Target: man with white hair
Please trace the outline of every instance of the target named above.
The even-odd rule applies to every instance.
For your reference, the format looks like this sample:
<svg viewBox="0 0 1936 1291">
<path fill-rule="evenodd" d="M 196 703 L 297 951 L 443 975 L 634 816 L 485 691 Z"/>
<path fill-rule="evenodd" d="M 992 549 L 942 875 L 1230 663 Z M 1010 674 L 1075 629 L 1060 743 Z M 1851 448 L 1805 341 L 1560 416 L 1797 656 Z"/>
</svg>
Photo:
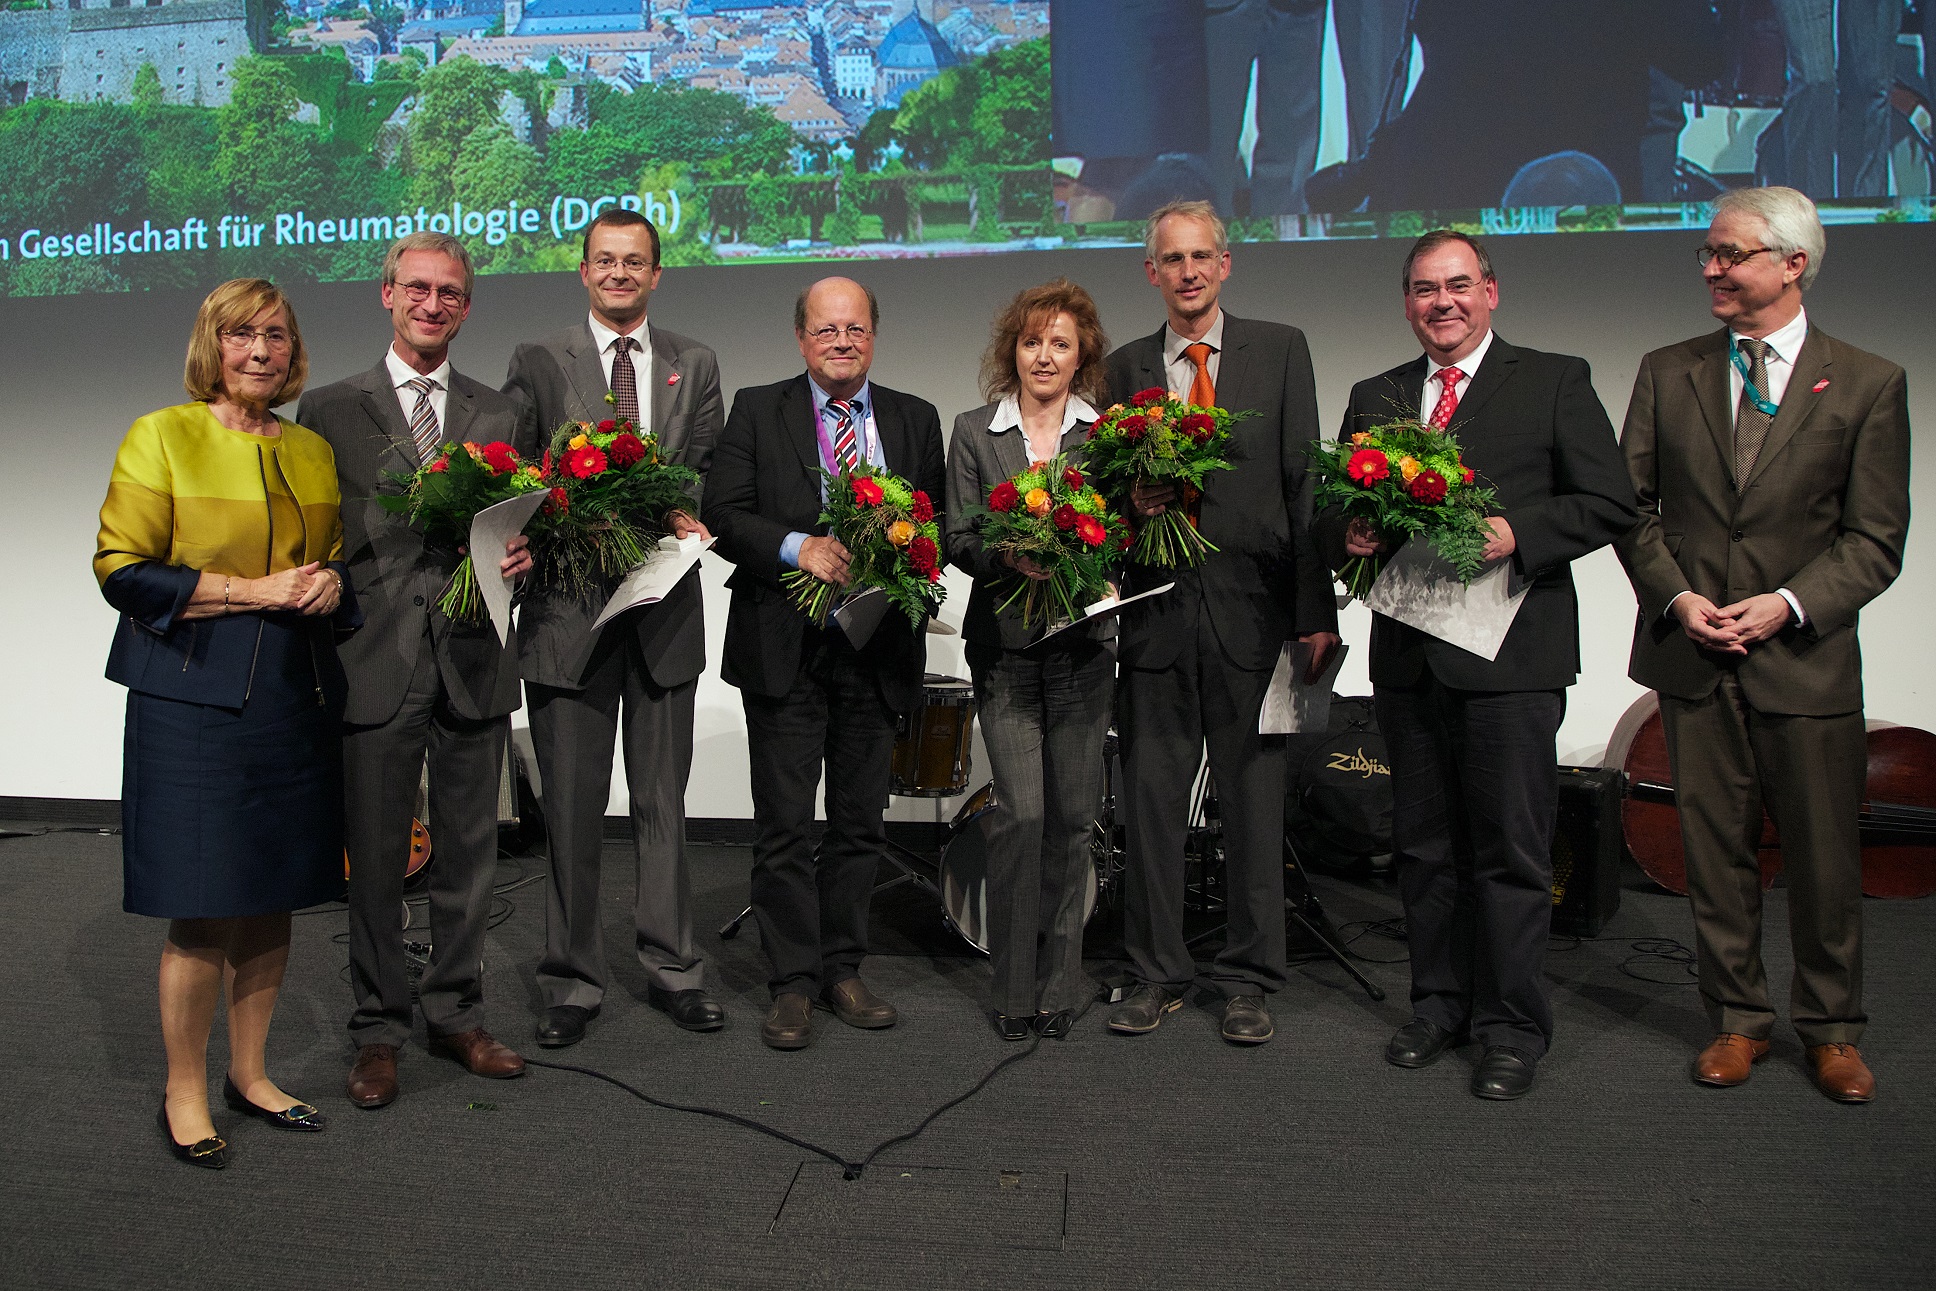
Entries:
<svg viewBox="0 0 1936 1291">
<path fill-rule="evenodd" d="M 1731 190 L 1719 199 L 1698 257 L 1721 330 L 1656 351 L 1641 362 L 1622 442 L 1640 504 L 1641 520 L 1617 546 L 1640 602 L 1629 675 L 1658 692 L 1680 814 L 1696 931 L 1700 992 L 1717 1036 L 1694 1061 L 1693 1078 L 1711 1086 L 1739 1086 L 1769 1049 L 1774 1017 L 1761 955 L 1761 889 L 1756 851 L 1764 803 L 1780 834 L 1795 959 L 1790 1011 L 1818 1089 L 1839 1102 L 1867 1102 L 1875 1083 L 1856 1046 L 1863 1034 L 1859 809 L 1867 767 L 1857 611 L 1889 586 L 1900 570 L 1909 516 L 1909 429 L 1903 369 L 1823 334 L 1804 310 L 1803 297 L 1822 261 L 1826 237 L 1812 201 L 1795 189 Z"/>
</svg>

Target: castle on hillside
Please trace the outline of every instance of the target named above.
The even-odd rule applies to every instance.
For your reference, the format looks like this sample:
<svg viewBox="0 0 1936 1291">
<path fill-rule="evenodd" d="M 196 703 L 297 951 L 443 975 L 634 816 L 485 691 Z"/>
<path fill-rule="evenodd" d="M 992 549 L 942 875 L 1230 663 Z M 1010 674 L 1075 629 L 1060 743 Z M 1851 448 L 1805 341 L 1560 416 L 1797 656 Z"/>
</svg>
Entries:
<svg viewBox="0 0 1936 1291">
<path fill-rule="evenodd" d="M 269 34 L 268 6 L 261 0 L 65 0 L 65 8 L 0 12 L 0 98 L 9 106 L 54 97 L 71 102 L 130 101 L 136 76 L 144 64 L 156 68 L 164 102 L 221 106 L 229 100 L 234 60 L 265 47 Z"/>
</svg>

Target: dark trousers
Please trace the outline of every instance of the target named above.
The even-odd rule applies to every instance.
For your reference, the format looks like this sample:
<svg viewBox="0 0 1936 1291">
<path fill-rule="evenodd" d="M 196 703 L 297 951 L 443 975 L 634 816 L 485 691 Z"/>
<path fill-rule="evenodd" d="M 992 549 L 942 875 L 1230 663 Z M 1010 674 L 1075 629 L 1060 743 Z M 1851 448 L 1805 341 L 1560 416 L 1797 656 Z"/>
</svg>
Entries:
<svg viewBox="0 0 1936 1291">
<path fill-rule="evenodd" d="M 1106 645 L 1085 639 L 1068 646 L 1025 651 L 970 651 L 981 728 L 992 769 L 997 807 L 988 819 L 987 902 L 992 982 L 990 1007 L 1013 1018 L 1077 1007 L 1088 996 L 1080 965 L 1092 836 L 1101 803 L 1103 747 L 1109 721 L 1115 670 L 1113 653 Z"/>
<path fill-rule="evenodd" d="M 1225 944 L 1206 976 L 1226 997 L 1276 992 L 1286 979 L 1283 849 L 1283 820 L 1287 756 L 1284 738 L 1259 736 L 1258 723 L 1271 672 L 1240 669 L 1224 655 L 1206 613 L 1199 612 L 1196 642 L 1167 669 L 1124 669 L 1118 699 L 1118 723 L 1124 769 L 1128 852 L 1125 892 L 1125 946 L 1137 979 L 1180 992 L 1194 980 L 1197 970 L 1183 933 L 1186 840 L 1192 787 L 1207 746 L 1209 763 L 1222 809 L 1227 923 Z"/>
<path fill-rule="evenodd" d="M 604 819 L 609 796 L 615 741 L 622 734 L 635 851 L 634 950 L 652 985 L 669 992 L 701 987 L 705 969 L 693 936 L 689 872 L 686 855 L 684 798 L 691 769 L 697 681 L 666 689 L 652 682 L 633 631 L 605 632 L 588 665 L 583 688 L 575 691 L 529 684 L 530 727 L 541 778 L 550 863 L 546 911 L 546 943 L 536 974 L 544 1006 L 598 1007 L 607 984 L 599 901 Z"/>
<path fill-rule="evenodd" d="M 1804 1044 L 1858 1043 L 1863 1032 L 1861 866 L 1858 812 L 1866 777 L 1866 741 L 1862 712 L 1825 717 L 1762 714 L 1747 704 L 1734 673 L 1726 671 L 1711 696 L 1692 702 L 1661 696 L 1661 713 L 1676 787 L 1696 934 L 1700 990 L 1714 1030 L 1767 1039 L 1775 1021 L 1761 954 L 1762 893 L 1757 852 L 1764 802 L 1780 836 L 1795 964 L 1790 993 L 1792 1020 Z"/>
<path fill-rule="evenodd" d="M 1429 676 L 1417 687 L 1375 687 L 1375 712 L 1389 751 L 1395 800 L 1393 838 L 1410 952 L 1413 1014 L 1454 1032 L 1469 1031 L 1482 1045 L 1512 1048 L 1537 1061 L 1549 1048 L 1554 1023 L 1542 971 L 1552 909 L 1551 843 L 1557 804 L 1556 734 L 1564 711 L 1563 691 L 1477 692 L 1450 688 Z"/>
<path fill-rule="evenodd" d="M 1251 216 L 1271 216 L 1304 211 L 1304 188 L 1317 160 L 1326 5 L 1320 0 L 1206 0 L 1204 21 L 1209 83 L 1210 166 L 1220 215 L 1231 217 L 1240 158 L 1237 151 L 1255 62 L 1257 137 L 1250 164 Z"/>
<path fill-rule="evenodd" d="M 856 654 L 837 629 L 810 631 L 802 668 L 790 692 L 776 699 L 743 692 L 756 829 L 750 897 L 770 967 L 771 993 L 796 992 L 813 996 L 857 975 L 866 950 L 871 895 L 885 841 L 883 821 L 897 720 L 881 695 L 874 669 Z M 811 842 L 816 793 L 825 767 L 827 828 L 817 850 Z"/>
<path fill-rule="evenodd" d="M 346 845 L 349 858 L 349 957 L 354 1008 L 348 1026 L 353 1043 L 404 1045 L 412 1030 L 412 1003 L 403 945 L 403 892 L 411 823 L 427 752 L 429 781 L 429 821 L 434 854 L 427 871 L 432 953 L 418 987 L 418 999 L 431 1034 L 456 1034 L 482 1025 L 482 962 L 497 852 L 497 795 L 509 719 L 469 720 L 452 711 L 427 634 L 400 708 L 387 723 L 344 727 Z"/>
</svg>

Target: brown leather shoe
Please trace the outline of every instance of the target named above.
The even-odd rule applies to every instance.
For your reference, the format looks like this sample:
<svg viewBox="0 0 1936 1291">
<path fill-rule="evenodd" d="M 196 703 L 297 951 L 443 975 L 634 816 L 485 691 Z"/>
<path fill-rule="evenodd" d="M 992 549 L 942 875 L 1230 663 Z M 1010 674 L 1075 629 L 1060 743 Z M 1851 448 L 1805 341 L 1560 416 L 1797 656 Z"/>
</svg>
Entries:
<svg viewBox="0 0 1936 1291">
<path fill-rule="evenodd" d="M 761 1039 L 769 1047 L 782 1050 L 794 1050 L 806 1047 L 811 1041 L 814 1008 L 812 1000 L 801 992 L 784 992 L 774 998 L 761 1027 Z"/>
<path fill-rule="evenodd" d="M 497 1041 L 484 1028 L 474 1028 L 460 1033 L 430 1036 L 429 1046 L 432 1052 L 455 1059 L 475 1075 L 488 1078 L 505 1079 L 521 1076 L 525 1071 L 525 1061 L 510 1048 Z"/>
<path fill-rule="evenodd" d="M 858 976 L 835 984 L 825 990 L 824 1001 L 840 1020 L 852 1026 L 865 1029 L 879 1029 L 893 1026 L 898 1020 L 898 1014 L 894 1006 L 874 994 Z"/>
<path fill-rule="evenodd" d="M 1717 1035 L 1695 1060 L 1693 1067 L 1693 1077 L 1697 1082 L 1716 1087 L 1734 1087 L 1744 1083 L 1750 1078 L 1752 1064 L 1761 1060 L 1770 1051 L 1771 1043 L 1768 1039 L 1757 1040 L 1741 1034 L 1724 1032 Z"/>
<path fill-rule="evenodd" d="M 1873 1100 L 1875 1093 L 1875 1079 L 1853 1044 L 1831 1043 L 1807 1048 L 1806 1052 L 1814 1082 L 1819 1090 L 1830 1098 L 1840 1102 L 1863 1103 Z"/>
<path fill-rule="evenodd" d="M 396 1046 L 384 1043 L 373 1043 L 360 1046 L 347 1080 L 347 1093 L 353 1104 L 366 1109 L 380 1108 L 394 1101 L 399 1093 Z"/>
</svg>

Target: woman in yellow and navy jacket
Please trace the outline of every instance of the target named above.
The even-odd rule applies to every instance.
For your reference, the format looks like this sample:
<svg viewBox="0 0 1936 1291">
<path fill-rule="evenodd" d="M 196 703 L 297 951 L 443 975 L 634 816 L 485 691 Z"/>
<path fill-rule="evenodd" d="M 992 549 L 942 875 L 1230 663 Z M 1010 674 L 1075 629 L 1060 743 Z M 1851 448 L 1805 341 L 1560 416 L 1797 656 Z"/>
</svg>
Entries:
<svg viewBox="0 0 1936 1291">
<path fill-rule="evenodd" d="M 293 310 L 273 283 L 248 278 L 222 284 L 205 299 L 193 326 L 184 379 L 192 401 L 135 420 L 118 452 L 100 522 L 94 568 L 104 596 L 120 613 L 106 676 L 129 688 L 123 759 L 124 909 L 171 920 L 160 962 L 160 1009 L 169 1080 L 157 1122 L 172 1153 L 191 1164 L 221 1169 L 228 1156 L 209 1113 L 205 1050 L 226 976 L 231 1056 L 223 1093 L 230 1108 L 288 1130 L 322 1130 L 322 1114 L 278 1088 L 265 1071 L 264 1043 L 288 956 L 292 910 L 337 898 L 342 888 L 340 716 L 346 688 L 334 641 L 361 621 L 343 575 L 338 488 L 332 449 L 321 437 L 272 413 L 300 392 L 308 367 Z"/>
</svg>

